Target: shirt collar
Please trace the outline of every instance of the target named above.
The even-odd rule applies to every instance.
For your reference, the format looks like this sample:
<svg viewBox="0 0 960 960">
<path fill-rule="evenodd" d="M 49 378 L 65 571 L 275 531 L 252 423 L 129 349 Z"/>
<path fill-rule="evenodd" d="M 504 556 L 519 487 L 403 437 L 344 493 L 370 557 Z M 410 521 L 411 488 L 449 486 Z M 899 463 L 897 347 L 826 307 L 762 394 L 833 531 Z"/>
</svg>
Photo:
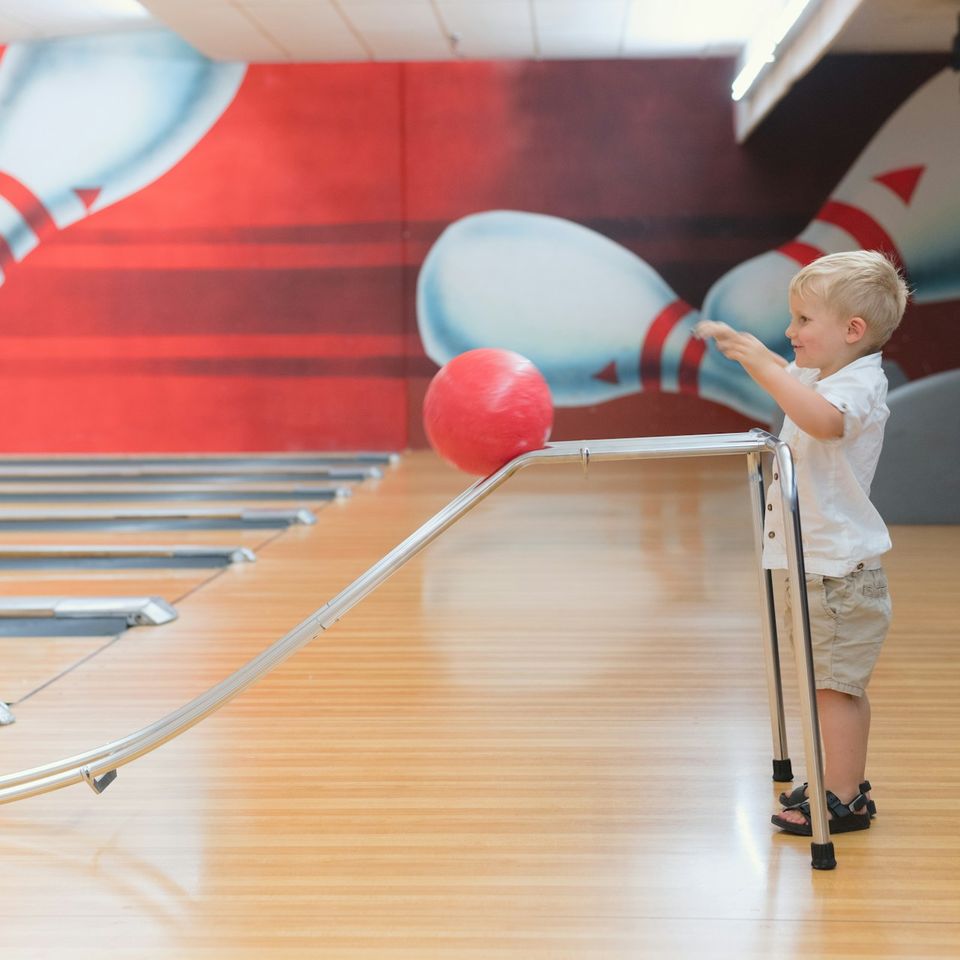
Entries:
<svg viewBox="0 0 960 960">
<path fill-rule="evenodd" d="M 861 357 L 842 367 L 834 373 L 819 382 L 823 382 L 846 371 L 857 370 L 865 370 L 873 368 L 882 369 L 882 353 L 878 351 Z"/>
</svg>

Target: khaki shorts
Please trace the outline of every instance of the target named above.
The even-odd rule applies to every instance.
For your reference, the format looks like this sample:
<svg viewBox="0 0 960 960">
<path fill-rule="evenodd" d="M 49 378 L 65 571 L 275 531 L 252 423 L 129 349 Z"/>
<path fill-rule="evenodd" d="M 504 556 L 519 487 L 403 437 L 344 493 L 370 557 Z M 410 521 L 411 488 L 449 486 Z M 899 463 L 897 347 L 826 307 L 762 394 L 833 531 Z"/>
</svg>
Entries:
<svg viewBox="0 0 960 960">
<path fill-rule="evenodd" d="M 891 622 L 891 605 L 886 577 L 882 569 L 854 571 L 842 579 L 808 574 L 806 580 L 816 685 L 817 689 L 830 689 L 862 697 L 868 684 Z M 786 588 L 785 633 L 792 639 L 791 593 L 788 580 Z"/>
</svg>

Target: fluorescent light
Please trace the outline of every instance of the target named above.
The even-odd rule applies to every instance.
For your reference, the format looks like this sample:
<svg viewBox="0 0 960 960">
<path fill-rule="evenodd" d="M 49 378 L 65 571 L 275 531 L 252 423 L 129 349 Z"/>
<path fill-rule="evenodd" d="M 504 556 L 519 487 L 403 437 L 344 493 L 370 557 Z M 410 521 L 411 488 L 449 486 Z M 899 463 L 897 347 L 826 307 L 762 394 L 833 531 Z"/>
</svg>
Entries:
<svg viewBox="0 0 960 960">
<path fill-rule="evenodd" d="M 776 49 L 795 24 L 809 4 L 811 0 L 789 0 L 777 17 L 768 22 L 763 29 L 748 41 L 745 47 L 744 65 L 732 85 L 732 99 L 737 102 L 746 94 L 766 65 L 774 61 Z"/>
</svg>

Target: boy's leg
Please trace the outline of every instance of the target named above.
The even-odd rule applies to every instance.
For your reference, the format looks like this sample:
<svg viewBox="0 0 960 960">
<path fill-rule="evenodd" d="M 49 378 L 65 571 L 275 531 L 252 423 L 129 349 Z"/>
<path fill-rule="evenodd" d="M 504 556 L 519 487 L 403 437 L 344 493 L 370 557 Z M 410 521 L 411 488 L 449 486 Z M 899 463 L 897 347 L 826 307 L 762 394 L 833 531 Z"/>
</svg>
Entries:
<svg viewBox="0 0 960 960">
<path fill-rule="evenodd" d="M 859 572 L 841 579 L 807 575 L 807 586 L 815 671 L 818 681 L 826 679 L 853 690 L 865 690 L 888 628 L 891 610 L 885 575 L 880 569 Z M 817 690 L 817 702 L 824 756 L 824 785 L 846 804 L 859 793 L 859 786 L 864 780 L 871 714 L 869 701 L 865 692 L 857 695 L 825 687 Z M 803 816 L 793 811 L 783 811 L 778 815 L 797 824 L 803 822 Z M 790 593 L 788 582 L 786 595 L 788 628 L 790 621 Z"/>
<path fill-rule="evenodd" d="M 857 696 L 829 689 L 819 689 L 816 694 L 825 765 L 824 786 L 846 804 L 859 793 L 859 784 L 864 781 L 871 712 L 867 695 Z M 785 810 L 777 814 L 784 819 L 799 824 L 806 823 L 806 818 L 797 811 Z"/>
<path fill-rule="evenodd" d="M 825 787 L 833 792 L 845 803 L 859 793 L 859 784 L 865 780 L 866 759 L 871 717 L 870 706 L 866 693 L 859 697 L 829 689 L 817 690 L 817 699 L 824 750 L 825 768 L 824 777 Z"/>
</svg>

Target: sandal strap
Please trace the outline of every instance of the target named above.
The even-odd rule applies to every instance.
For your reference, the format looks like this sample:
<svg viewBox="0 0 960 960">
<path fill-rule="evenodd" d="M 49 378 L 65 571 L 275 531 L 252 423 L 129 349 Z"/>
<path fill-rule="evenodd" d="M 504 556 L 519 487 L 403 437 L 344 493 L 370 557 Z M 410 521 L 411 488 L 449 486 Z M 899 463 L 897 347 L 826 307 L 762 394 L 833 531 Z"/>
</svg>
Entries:
<svg viewBox="0 0 960 960">
<path fill-rule="evenodd" d="M 803 802 L 806 798 L 806 791 L 809 783 L 805 782 L 788 793 L 782 792 L 780 796 L 780 802 L 786 808 Z"/>
<path fill-rule="evenodd" d="M 866 780 L 859 784 L 859 788 L 861 795 L 864 795 L 866 806 L 867 811 L 871 817 L 876 816 L 877 810 L 876 803 L 871 799 L 866 799 L 865 795 L 872 790 L 872 786 L 869 781 Z"/>
<path fill-rule="evenodd" d="M 853 815 L 858 815 L 863 816 L 868 807 L 868 803 L 867 799 L 862 792 L 857 794 L 853 799 L 846 804 L 842 802 L 831 792 L 827 790 L 827 803 L 829 808 L 836 818 L 842 818 Z"/>
<path fill-rule="evenodd" d="M 835 819 L 842 819 L 854 815 L 865 815 L 861 812 L 869 809 L 869 802 L 861 791 L 849 803 L 845 804 L 831 791 L 826 791 L 826 800 L 828 809 L 833 815 Z M 796 810 L 807 818 L 811 818 L 810 804 L 808 799 L 799 803 L 784 807 L 784 810 Z"/>
<path fill-rule="evenodd" d="M 780 796 L 781 805 L 786 809 L 793 809 L 806 800 L 806 794 L 809 783 L 805 782 L 788 793 L 782 792 Z M 868 780 L 864 780 L 858 787 L 860 794 L 864 796 L 872 790 L 872 785 Z M 867 810 L 871 816 L 876 816 L 876 805 L 874 801 L 869 799 L 865 799 Z"/>
</svg>

